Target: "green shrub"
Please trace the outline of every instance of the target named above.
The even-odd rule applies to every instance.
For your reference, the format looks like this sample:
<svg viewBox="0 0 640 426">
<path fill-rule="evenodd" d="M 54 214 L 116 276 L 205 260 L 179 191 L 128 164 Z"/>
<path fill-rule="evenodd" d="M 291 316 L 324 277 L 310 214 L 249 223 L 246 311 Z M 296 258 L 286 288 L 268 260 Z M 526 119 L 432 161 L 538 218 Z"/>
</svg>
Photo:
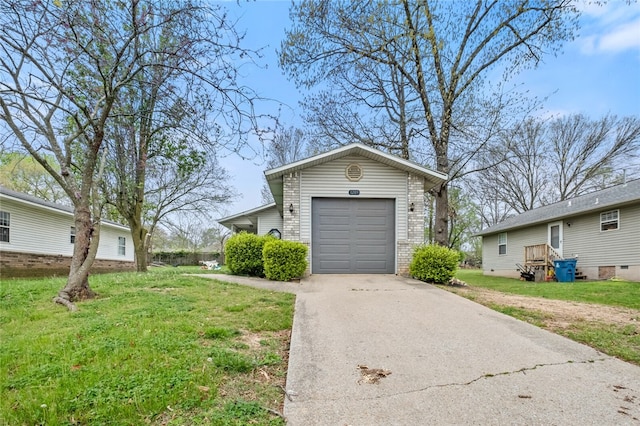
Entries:
<svg viewBox="0 0 640 426">
<path fill-rule="evenodd" d="M 234 235 L 227 241 L 225 253 L 226 259 L 226 264 L 232 274 L 241 275 L 257 276 L 261 277 L 264 276 L 264 270 L 262 256 L 263 247 L 266 241 L 273 239 L 273 237 L 267 236 L 259 236 L 245 232 L 241 232 Z"/>
<path fill-rule="evenodd" d="M 409 269 L 410 273 L 413 277 L 422 281 L 436 283 L 448 283 L 456 272 L 460 256 L 457 251 L 446 247 L 435 245 L 422 245 L 415 248 Z"/>
<path fill-rule="evenodd" d="M 305 272 L 307 265 L 306 257 L 307 253 L 307 246 L 301 243 L 297 242 L 273 239 L 265 243 L 263 250 L 264 269 L 265 275 L 268 279 L 280 281 L 288 281 L 294 278 L 301 277 Z"/>
</svg>

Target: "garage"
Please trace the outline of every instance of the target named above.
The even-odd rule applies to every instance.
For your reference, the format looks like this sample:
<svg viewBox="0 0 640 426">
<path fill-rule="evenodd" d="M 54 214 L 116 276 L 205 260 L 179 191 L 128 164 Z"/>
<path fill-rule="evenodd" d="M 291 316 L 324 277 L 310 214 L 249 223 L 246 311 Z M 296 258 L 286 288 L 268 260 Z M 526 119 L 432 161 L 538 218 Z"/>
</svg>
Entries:
<svg viewBox="0 0 640 426">
<path fill-rule="evenodd" d="M 324 198 L 312 198 L 312 273 L 323 274 L 395 274 L 395 199 Z"/>
</svg>

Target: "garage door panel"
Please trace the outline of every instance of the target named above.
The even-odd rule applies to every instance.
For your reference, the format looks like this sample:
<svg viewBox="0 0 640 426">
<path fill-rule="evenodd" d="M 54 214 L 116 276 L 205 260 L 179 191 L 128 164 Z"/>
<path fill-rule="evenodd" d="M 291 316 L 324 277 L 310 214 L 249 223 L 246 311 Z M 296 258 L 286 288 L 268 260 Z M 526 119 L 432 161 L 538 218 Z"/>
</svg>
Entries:
<svg viewBox="0 0 640 426">
<path fill-rule="evenodd" d="M 321 245 L 318 250 L 320 254 L 325 255 L 338 255 L 345 256 L 350 254 L 351 250 L 348 244 L 345 244 L 340 246 L 332 245 Z"/>
<path fill-rule="evenodd" d="M 319 267 L 324 271 L 329 271 L 327 273 L 342 273 L 342 271 L 349 269 L 350 265 L 350 261 L 339 260 L 334 261 L 321 261 Z"/>
<path fill-rule="evenodd" d="M 355 234 L 359 242 L 360 241 L 383 241 L 387 239 L 387 232 L 383 231 L 371 231 L 364 230 L 362 231 L 357 231 Z"/>
<path fill-rule="evenodd" d="M 358 229 L 365 229 L 374 227 L 374 228 L 383 226 L 387 226 L 387 222 L 386 218 L 372 217 L 360 217 L 360 221 L 357 225 Z"/>
<path fill-rule="evenodd" d="M 356 247 L 356 254 L 363 255 L 380 255 L 376 258 L 384 260 L 386 255 L 386 251 L 385 247 L 378 245 L 360 245 Z"/>
<path fill-rule="evenodd" d="M 312 273 L 395 273 L 395 199 L 347 199 L 313 198 L 312 203 Z"/>
<path fill-rule="evenodd" d="M 321 216 L 320 222 L 321 221 L 320 225 L 329 225 L 342 226 L 346 228 L 350 227 L 350 217 L 348 216 L 330 216 L 326 215 L 328 216 Z"/>
<path fill-rule="evenodd" d="M 363 261 L 358 261 L 356 265 L 358 269 L 363 270 L 367 270 L 367 273 L 388 273 L 389 265 L 385 262 Z"/>
<path fill-rule="evenodd" d="M 349 234 L 350 232 L 349 228 L 344 228 L 344 229 L 324 231 L 321 241 L 328 243 L 341 241 L 344 242 L 348 242 L 350 238 L 345 238 L 345 234 Z"/>
</svg>

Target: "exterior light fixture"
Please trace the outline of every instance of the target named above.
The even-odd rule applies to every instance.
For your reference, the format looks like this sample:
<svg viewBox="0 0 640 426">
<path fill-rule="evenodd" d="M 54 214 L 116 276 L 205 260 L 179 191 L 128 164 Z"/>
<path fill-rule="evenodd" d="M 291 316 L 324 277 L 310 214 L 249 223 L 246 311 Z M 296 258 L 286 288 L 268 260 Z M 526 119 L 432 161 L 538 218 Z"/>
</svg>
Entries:
<svg viewBox="0 0 640 426">
<path fill-rule="evenodd" d="M 410 205 L 409 209 L 412 213 L 415 209 L 415 204 L 412 202 Z"/>
<path fill-rule="evenodd" d="M 294 207 L 292 203 L 291 203 L 289 207 L 289 211 L 292 215 L 294 211 Z"/>
</svg>

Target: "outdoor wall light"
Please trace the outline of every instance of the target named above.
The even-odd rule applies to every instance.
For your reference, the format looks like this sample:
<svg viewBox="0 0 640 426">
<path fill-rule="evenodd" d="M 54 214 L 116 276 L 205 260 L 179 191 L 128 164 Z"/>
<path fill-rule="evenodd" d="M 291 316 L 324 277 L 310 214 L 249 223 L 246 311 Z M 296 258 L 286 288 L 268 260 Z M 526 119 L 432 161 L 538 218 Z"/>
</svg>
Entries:
<svg viewBox="0 0 640 426">
<path fill-rule="evenodd" d="M 294 211 L 294 207 L 293 204 L 290 204 L 289 209 L 289 211 L 292 215 Z"/>
<path fill-rule="evenodd" d="M 415 209 L 415 204 L 412 202 L 409 207 L 409 209 L 412 213 Z"/>
</svg>

